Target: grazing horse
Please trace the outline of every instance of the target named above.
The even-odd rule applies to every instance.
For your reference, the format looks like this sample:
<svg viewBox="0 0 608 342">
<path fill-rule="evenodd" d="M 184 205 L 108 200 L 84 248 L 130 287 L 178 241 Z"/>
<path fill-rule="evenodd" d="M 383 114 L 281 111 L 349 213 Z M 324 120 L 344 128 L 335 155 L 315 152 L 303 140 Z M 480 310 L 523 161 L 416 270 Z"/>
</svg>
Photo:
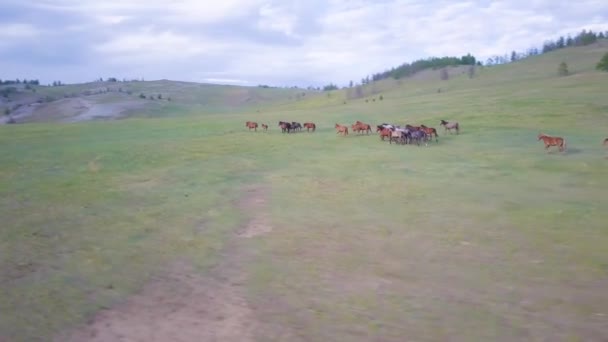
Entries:
<svg viewBox="0 0 608 342">
<path fill-rule="evenodd" d="M 311 128 L 313 132 L 315 131 L 316 127 L 316 125 L 314 123 L 310 122 L 305 122 L 303 125 L 303 127 L 307 129 L 307 132 L 309 132 Z"/>
<path fill-rule="evenodd" d="M 263 131 L 267 131 L 269 127 L 267 127 L 269 126 L 265 124 L 261 124 L 261 127 L 265 130 Z"/>
<path fill-rule="evenodd" d="M 281 127 L 282 131 L 282 133 L 286 133 L 284 132 L 290 133 L 290 132 L 292 129 L 291 123 L 287 122 L 279 121 L 278 126 Z"/>
<path fill-rule="evenodd" d="M 444 126 L 445 130 L 445 131 L 449 131 L 451 135 L 451 130 L 454 129 L 456 130 L 456 134 L 459 134 L 459 123 L 457 122 L 448 122 L 442 119 L 440 125 Z"/>
<path fill-rule="evenodd" d="M 560 137 L 556 137 L 548 136 L 542 133 L 539 133 L 538 138 L 538 140 L 543 140 L 545 147 L 546 151 L 552 146 L 556 146 L 558 147 L 560 152 L 563 152 L 566 148 L 566 141 L 564 138 Z"/>
<path fill-rule="evenodd" d="M 392 130 L 388 128 L 383 128 L 379 133 L 379 135 L 382 141 L 384 141 L 384 138 L 387 137 L 391 138 Z"/>
<path fill-rule="evenodd" d="M 604 146 L 608 146 L 608 138 L 606 138 L 603 143 Z"/>
<path fill-rule="evenodd" d="M 344 135 L 342 136 L 348 135 L 348 127 L 346 126 L 340 125 L 336 123 L 335 126 L 337 132 L 335 133 L 340 134 Z"/>
<path fill-rule="evenodd" d="M 253 128 L 257 133 L 257 129 L 258 125 L 257 122 L 253 122 L 247 121 L 245 126 L 250 130 Z"/>
<path fill-rule="evenodd" d="M 438 141 L 438 136 L 437 131 L 435 128 L 424 126 L 426 125 L 421 125 L 420 127 L 429 137 L 432 141 L 433 134 L 435 136 L 436 140 L 437 143 Z"/>
<path fill-rule="evenodd" d="M 301 131 L 302 127 L 301 123 L 295 122 L 290 123 L 292 124 L 292 130 L 296 130 Z"/>
</svg>

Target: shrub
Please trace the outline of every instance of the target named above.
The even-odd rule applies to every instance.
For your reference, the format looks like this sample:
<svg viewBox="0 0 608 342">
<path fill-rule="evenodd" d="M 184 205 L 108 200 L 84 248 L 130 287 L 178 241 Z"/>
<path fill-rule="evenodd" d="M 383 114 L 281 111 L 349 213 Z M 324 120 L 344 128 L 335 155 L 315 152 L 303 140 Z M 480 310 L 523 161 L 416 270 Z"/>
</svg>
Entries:
<svg viewBox="0 0 608 342">
<path fill-rule="evenodd" d="M 567 64 L 565 62 L 561 62 L 558 67 L 558 75 L 561 76 L 567 76 L 569 73 Z"/>
</svg>

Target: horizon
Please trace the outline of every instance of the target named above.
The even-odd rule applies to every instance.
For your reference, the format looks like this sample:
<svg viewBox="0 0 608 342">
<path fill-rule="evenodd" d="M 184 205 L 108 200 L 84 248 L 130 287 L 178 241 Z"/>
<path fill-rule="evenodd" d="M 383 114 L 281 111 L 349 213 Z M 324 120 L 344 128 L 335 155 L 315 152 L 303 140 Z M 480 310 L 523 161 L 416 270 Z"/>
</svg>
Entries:
<svg viewBox="0 0 608 342">
<path fill-rule="evenodd" d="M 354 4 L 345 0 L 298 2 L 228 0 L 218 4 L 202 4 L 192 0 L 183 0 L 169 6 L 157 0 L 111 1 L 42 0 L 25 3 L 9 0 L 2 4 L 0 31 L 0 67 L 4 72 L 0 79 L 37 79 L 44 85 L 57 81 L 67 84 L 86 83 L 111 77 L 118 79 L 156 81 L 165 80 L 223 85 L 252 86 L 266 85 L 279 88 L 315 88 L 333 84 L 341 88 L 353 81 L 356 85 L 363 78 L 413 61 L 435 57 L 472 55 L 484 64 L 487 58 L 538 48 L 546 41 L 577 34 L 583 30 L 601 32 L 608 31 L 608 3 L 588 0 L 573 4 L 557 4 L 543 0 L 522 2 L 486 1 L 434 2 L 389 0 L 380 2 L 362 0 Z"/>
</svg>

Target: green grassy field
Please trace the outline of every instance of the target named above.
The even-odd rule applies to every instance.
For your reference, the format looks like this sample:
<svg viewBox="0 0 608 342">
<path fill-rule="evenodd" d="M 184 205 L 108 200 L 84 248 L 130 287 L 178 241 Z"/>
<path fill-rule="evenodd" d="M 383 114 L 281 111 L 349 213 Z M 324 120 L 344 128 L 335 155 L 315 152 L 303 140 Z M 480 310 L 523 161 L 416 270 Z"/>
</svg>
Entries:
<svg viewBox="0 0 608 342">
<path fill-rule="evenodd" d="M 234 253 L 244 277 L 242 293 L 260 327 L 250 337 L 261 342 L 278 339 L 317 341 L 472 341 L 503 340 L 599 341 L 608 338 L 608 205 L 607 152 L 600 143 L 608 136 L 608 77 L 592 69 L 604 51 L 594 46 L 559 51 L 512 64 L 479 70 L 475 79 L 455 75 L 445 82 L 435 79 L 377 83 L 384 101 L 346 100 L 344 91 L 246 113 L 195 114 L 71 124 L 35 124 L 0 126 L 0 341 L 44 341 L 90 322 L 96 312 L 123 303 L 177 260 L 187 260 L 203 278 Z M 386 122 L 438 125 L 440 119 L 458 120 L 462 127 L 460 136 L 440 134 L 439 143 L 421 147 L 388 145 L 376 136 L 336 136 L 333 123 L 351 124 L 357 120 L 375 124 Z M 317 122 L 316 133 L 281 134 L 275 123 L 279 120 Z M 537 132 L 567 137 L 567 153 L 546 153 Z M 265 232 L 248 239 L 234 238 L 250 221 L 258 219 L 268 226 Z M 243 124 L 249 119 L 270 124 L 270 132 L 248 132 Z M 242 203 L 253 186 L 264 205 L 253 207 Z M 565 59 L 574 75 L 557 78 L 557 63 Z"/>
</svg>

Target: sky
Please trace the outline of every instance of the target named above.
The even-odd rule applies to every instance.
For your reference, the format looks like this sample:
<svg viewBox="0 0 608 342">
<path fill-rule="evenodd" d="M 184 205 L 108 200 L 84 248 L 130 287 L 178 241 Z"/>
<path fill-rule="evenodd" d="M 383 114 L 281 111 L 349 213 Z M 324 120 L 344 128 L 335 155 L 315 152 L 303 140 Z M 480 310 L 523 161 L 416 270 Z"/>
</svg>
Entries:
<svg viewBox="0 0 608 342">
<path fill-rule="evenodd" d="M 402 64 L 430 57 L 473 55 L 483 62 L 490 56 L 509 54 L 512 50 L 523 52 L 532 47 L 541 47 L 545 40 L 578 33 L 582 30 L 608 31 L 608 0 L 512 0 L 508 1 L 376 0 L 105 0 L 0 0 L 0 79 L 39 79 L 44 85 L 60 79 L 63 83 L 81 83 L 109 77 L 152 80 L 165 79 L 220 84 L 316 87 L 332 83 L 341 86 Z"/>
</svg>

